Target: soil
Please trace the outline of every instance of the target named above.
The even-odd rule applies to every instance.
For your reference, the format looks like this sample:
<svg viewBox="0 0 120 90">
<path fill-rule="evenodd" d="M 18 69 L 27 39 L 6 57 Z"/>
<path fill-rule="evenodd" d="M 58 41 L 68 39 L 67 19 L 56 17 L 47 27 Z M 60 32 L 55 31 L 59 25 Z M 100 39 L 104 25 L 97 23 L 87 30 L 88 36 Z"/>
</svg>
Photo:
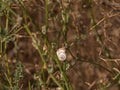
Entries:
<svg viewBox="0 0 120 90">
<path fill-rule="evenodd" d="M 66 72 L 72 83 L 73 89 L 74 90 L 99 90 L 98 88 L 103 87 L 112 81 L 113 85 L 108 88 L 108 90 L 119 90 L 120 88 L 120 84 L 118 85 L 117 81 L 113 80 L 114 76 L 110 71 L 116 72 L 112 69 L 117 69 L 120 73 L 120 48 L 119 50 L 120 44 L 120 0 L 92 0 L 92 5 L 95 22 L 98 25 L 94 26 L 92 23 L 93 21 L 91 15 L 91 4 L 87 2 L 91 1 L 89 0 L 65 0 L 68 1 L 64 3 L 65 8 L 66 7 L 70 6 L 68 7 L 72 10 L 67 12 L 69 16 L 69 21 L 67 25 L 68 34 L 67 35 L 67 41 L 70 43 L 74 41 L 76 42 L 68 48 L 76 58 L 77 56 L 78 58 L 79 59 L 73 58 L 69 52 L 67 52 L 67 59 L 69 63 L 70 61 L 71 66 Z M 41 59 L 37 51 L 33 46 L 32 43 L 32 39 L 29 37 L 18 37 L 17 43 L 17 47 L 18 59 L 24 64 L 25 68 L 24 69 L 25 75 L 24 80 L 20 82 L 23 84 L 23 90 L 28 87 L 28 81 L 34 82 L 34 80 L 33 75 L 40 70 L 42 66 Z M 59 4 L 56 0 L 51 0 L 51 2 L 49 6 L 49 12 L 51 13 L 49 23 L 49 29 L 47 33 L 48 39 L 50 43 L 57 41 L 59 41 L 59 47 L 63 46 L 64 37 L 62 35 L 59 39 L 57 38 L 62 27 L 61 20 L 62 16 L 61 15 L 62 11 Z M 44 4 L 43 0 L 29 0 L 23 3 L 28 7 L 27 10 L 30 16 L 36 25 L 40 28 L 42 28 L 45 24 L 45 15 Z M 7 52 L 9 57 L 12 62 L 15 63 L 16 61 L 14 57 L 16 53 L 16 48 L 14 44 L 13 43 L 15 42 L 10 42 L 8 43 Z M 39 32 L 32 24 L 30 21 L 29 26 L 30 27 L 32 32 L 35 33 Z M 28 34 L 24 31 L 26 30 L 21 30 L 18 34 L 24 36 Z M 20 8 L 15 8 L 16 12 L 18 12 L 22 17 L 22 13 Z M 40 38 L 41 45 L 44 46 L 43 44 L 43 40 Z M 54 17 L 58 17 L 56 21 Z M 107 70 L 103 68 L 103 67 L 107 68 Z M 57 49 L 56 47 L 55 50 Z"/>
</svg>

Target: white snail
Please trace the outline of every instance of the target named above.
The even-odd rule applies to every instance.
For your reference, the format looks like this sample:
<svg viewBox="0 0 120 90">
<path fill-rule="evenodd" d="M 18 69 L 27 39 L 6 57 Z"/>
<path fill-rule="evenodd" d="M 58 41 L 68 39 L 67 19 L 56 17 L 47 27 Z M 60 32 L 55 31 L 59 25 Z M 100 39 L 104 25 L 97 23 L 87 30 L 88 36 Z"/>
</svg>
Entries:
<svg viewBox="0 0 120 90">
<path fill-rule="evenodd" d="M 56 52 L 59 60 L 62 61 L 66 60 L 66 53 L 64 48 L 61 48 L 56 51 L 58 52 Z"/>
</svg>

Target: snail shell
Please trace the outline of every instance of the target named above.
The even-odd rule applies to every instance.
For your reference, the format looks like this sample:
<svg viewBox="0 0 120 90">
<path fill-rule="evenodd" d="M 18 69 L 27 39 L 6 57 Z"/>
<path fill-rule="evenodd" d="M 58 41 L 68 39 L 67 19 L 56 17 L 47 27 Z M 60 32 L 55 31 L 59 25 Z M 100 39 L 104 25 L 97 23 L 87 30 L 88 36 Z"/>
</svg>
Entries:
<svg viewBox="0 0 120 90">
<path fill-rule="evenodd" d="M 56 51 L 58 52 L 56 52 L 59 60 L 62 61 L 66 60 L 66 56 L 65 49 L 63 48 L 61 48 Z"/>
</svg>

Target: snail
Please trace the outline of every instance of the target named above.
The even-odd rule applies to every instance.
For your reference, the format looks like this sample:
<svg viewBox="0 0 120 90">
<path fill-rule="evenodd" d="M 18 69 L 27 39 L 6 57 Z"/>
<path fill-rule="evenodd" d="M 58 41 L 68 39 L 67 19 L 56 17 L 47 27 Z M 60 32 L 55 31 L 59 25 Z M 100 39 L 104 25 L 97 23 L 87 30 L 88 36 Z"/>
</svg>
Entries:
<svg viewBox="0 0 120 90">
<path fill-rule="evenodd" d="M 66 59 L 66 53 L 64 48 L 59 48 L 61 49 L 58 49 L 56 53 L 57 53 L 58 59 L 61 61 L 65 61 Z"/>
</svg>

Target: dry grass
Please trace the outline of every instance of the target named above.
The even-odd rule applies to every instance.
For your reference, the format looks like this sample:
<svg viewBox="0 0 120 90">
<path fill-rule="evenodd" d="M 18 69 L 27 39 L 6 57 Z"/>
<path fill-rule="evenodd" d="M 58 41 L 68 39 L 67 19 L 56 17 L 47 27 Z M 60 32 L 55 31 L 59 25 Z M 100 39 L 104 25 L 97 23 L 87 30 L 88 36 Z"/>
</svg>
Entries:
<svg viewBox="0 0 120 90">
<path fill-rule="evenodd" d="M 63 90 L 120 90 L 120 48 L 119 50 L 120 42 L 120 4 L 119 0 L 10 0 L 12 1 L 6 0 L 7 1 L 1 0 L 0 3 L 0 65 L 0 90 L 57 90 L 59 87 Z M 60 48 L 65 48 L 67 56 L 66 60 L 62 62 L 57 58 L 56 51 Z"/>
</svg>

